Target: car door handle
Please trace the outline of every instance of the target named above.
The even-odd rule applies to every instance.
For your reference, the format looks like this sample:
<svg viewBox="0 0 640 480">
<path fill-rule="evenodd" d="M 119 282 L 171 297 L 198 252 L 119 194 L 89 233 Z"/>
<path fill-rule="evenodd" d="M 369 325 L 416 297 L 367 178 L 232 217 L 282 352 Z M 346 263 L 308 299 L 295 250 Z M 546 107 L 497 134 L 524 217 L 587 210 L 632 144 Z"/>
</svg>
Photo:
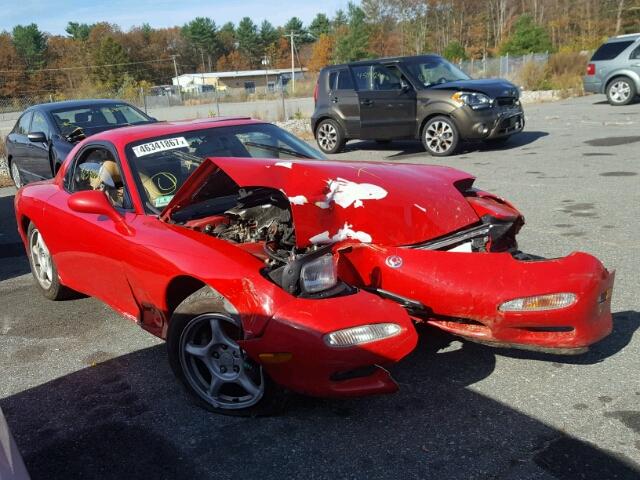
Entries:
<svg viewBox="0 0 640 480">
<path fill-rule="evenodd" d="M 338 103 L 339 101 L 338 97 L 336 96 L 334 96 L 331 100 L 332 103 Z"/>
<path fill-rule="evenodd" d="M 363 99 L 361 102 L 362 105 L 367 106 L 372 106 L 374 104 L 373 100 L 369 99 Z"/>
</svg>

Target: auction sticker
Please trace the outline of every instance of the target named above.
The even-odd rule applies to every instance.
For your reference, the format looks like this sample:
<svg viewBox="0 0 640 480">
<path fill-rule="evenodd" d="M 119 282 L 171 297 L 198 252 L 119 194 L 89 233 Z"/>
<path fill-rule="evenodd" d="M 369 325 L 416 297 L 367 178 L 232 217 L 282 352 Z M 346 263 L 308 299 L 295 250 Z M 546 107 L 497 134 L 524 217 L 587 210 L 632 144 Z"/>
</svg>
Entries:
<svg viewBox="0 0 640 480">
<path fill-rule="evenodd" d="M 143 144 L 133 147 L 133 151 L 136 157 L 140 157 L 159 152 L 180 148 L 189 147 L 189 144 L 184 137 L 176 137 L 172 138 L 159 140 L 152 142 Z"/>
</svg>

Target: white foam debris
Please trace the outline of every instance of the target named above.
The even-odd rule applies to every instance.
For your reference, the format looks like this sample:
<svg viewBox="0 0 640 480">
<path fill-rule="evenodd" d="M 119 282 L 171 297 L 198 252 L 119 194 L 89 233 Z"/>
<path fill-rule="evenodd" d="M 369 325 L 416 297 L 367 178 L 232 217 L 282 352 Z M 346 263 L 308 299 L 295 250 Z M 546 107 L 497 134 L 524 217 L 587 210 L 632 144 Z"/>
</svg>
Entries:
<svg viewBox="0 0 640 480">
<path fill-rule="evenodd" d="M 291 169 L 293 164 L 294 163 L 286 161 L 284 162 L 277 162 L 276 161 L 275 166 L 283 167 L 286 168 Z"/>
<path fill-rule="evenodd" d="M 363 207 L 363 200 L 378 200 L 386 197 L 388 192 L 381 187 L 373 184 L 352 182 L 341 178 L 327 181 L 329 190 L 324 201 L 315 202 L 315 205 L 323 209 L 329 208 L 331 202 L 335 203 L 343 208 L 347 208 L 352 205 L 356 208 Z"/>
<path fill-rule="evenodd" d="M 289 202 L 293 205 L 303 205 L 307 203 L 308 203 L 307 198 L 303 195 L 296 195 L 298 196 L 288 197 Z"/>
<path fill-rule="evenodd" d="M 419 205 L 414 203 L 414 206 L 420 210 L 426 213 L 427 209 Z"/>
<path fill-rule="evenodd" d="M 338 232 L 332 236 L 330 236 L 329 231 L 325 231 L 310 238 L 310 242 L 314 244 L 321 244 L 334 243 L 348 239 L 358 240 L 363 243 L 371 243 L 372 237 L 367 233 L 363 231 L 355 231 L 351 228 L 354 226 L 345 222 L 344 226 L 338 230 Z"/>
</svg>

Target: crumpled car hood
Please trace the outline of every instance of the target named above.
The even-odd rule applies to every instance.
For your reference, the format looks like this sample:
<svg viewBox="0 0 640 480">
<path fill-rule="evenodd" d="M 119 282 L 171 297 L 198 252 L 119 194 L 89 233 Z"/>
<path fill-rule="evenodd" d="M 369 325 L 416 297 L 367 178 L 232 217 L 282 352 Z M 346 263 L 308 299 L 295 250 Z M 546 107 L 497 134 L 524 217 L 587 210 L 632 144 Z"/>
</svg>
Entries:
<svg viewBox="0 0 640 480">
<path fill-rule="evenodd" d="M 172 213 L 189 204 L 204 190 L 214 191 L 207 182 L 219 168 L 241 188 L 264 187 L 279 190 L 287 196 L 291 205 L 297 246 L 306 247 L 316 244 L 327 244 L 349 239 L 382 245 L 408 245 L 439 237 L 479 222 L 478 216 L 454 184 L 460 182 L 467 188 L 473 183 L 474 177 L 453 168 L 427 165 L 301 160 L 288 160 L 245 158 L 207 158 L 187 180 L 160 215 L 167 222 Z"/>
</svg>

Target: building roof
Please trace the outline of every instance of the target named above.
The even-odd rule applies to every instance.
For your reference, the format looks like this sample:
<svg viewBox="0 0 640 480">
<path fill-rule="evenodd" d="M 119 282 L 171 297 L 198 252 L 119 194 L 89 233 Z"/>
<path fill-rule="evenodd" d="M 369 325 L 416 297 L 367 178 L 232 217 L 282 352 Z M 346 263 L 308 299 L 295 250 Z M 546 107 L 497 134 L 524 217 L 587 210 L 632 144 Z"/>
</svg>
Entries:
<svg viewBox="0 0 640 480">
<path fill-rule="evenodd" d="M 292 69 L 289 68 L 285 69 L 267 69 L 239 71 L 217 72 L 193 73 L 180 74 L 178 78 L 186 78 L 190 77 L 203 78 L 227 78 L 244 77 L 266 75 L 264 74 L 273 75 L 286 73 L 290 73 Z M 293 70 L 296 72 L 304 72 L 308 69 L 297 67 Z"/>
</svg>

